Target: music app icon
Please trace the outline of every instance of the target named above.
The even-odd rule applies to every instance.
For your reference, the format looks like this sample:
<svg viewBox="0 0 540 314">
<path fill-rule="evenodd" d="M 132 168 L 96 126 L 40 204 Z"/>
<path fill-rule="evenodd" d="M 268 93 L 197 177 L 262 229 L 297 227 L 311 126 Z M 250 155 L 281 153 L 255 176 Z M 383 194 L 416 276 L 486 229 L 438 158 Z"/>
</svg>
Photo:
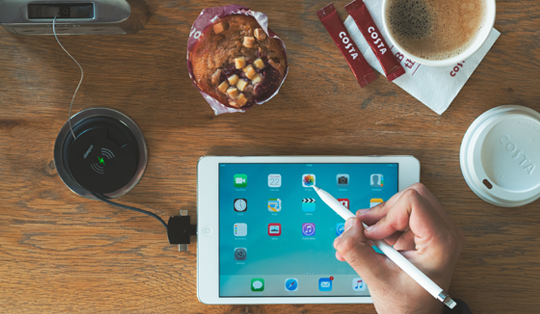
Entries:
<svg viewBox="0 0 540 314">
<path fill-rule="evenodd" d="M 359 292 L 360 291 L 365 291 L 366 289 L 366 285 L 362 278 L 356 277 L 358 278 L 353 278 L 352 283 L 352 287 L 353 291 Z"/>
<path fill-rule="evenodd" d="M 313 223 L 304 223 L 302 226 L 302 232 L 303 236 L 314 236 L 315 234 L 315 224 Z"/>
</svg>

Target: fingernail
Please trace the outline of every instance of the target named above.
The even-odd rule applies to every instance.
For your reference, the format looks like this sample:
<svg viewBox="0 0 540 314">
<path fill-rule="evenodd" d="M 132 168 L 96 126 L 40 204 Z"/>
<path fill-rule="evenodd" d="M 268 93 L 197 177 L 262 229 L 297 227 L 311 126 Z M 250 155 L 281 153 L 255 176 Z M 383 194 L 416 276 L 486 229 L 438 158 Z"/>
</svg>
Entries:
<svg viewBox="0 0 540 314">
<path fill-rule="evenodd" d="M 355 218 L 350 218 L 346 221 L 345 225 L 345 229 L 344 232 L 346 232 L 353 226 Z"/>
<path fill-rule="evenodd" d="M 360 214 L 365 214 L 366 213 L 371 209 L 369 208 L 365 209 L 363 209 L 359 210 Z"/>
<path fill-rule="evenodd" d="M 372 226 L 368 226 L 364 229 L 368 231 L 374 230 L 372 229 L 376 226 L 374 225 L 370 225 Z"/>
</svg>

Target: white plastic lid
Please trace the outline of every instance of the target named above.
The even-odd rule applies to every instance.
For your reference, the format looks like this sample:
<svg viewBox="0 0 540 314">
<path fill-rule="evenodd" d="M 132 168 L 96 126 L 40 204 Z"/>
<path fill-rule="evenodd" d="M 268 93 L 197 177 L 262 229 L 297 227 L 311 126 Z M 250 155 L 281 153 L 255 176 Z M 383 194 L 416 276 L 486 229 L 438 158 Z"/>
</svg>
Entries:
<svg viewBox="0 0 540 314">
<path fill-rule="evenodd" d="M 540 113 L 527 107 L 512 105 L 507 105 L 494 108 L 484 113 L 473 122 L 465 134 L 462 143 L 460 153 L 460 163 L 463 175 L 470 188 L 482 199 L 492 204 L 505 207 L 515 207 L 527 204 L 539 198 L 540 192 Z"/>
</svg>

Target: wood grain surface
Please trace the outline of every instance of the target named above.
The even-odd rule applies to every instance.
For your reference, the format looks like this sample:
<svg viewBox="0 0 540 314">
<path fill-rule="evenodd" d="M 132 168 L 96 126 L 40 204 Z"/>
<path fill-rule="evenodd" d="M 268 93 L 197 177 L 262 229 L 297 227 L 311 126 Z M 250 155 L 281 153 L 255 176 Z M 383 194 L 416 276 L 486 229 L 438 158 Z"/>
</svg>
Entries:
<svg viewBox="0 0 540 314">
<path fill-rule="evenodd" d="M 220 1 L 147 0 L 151 16 L 144 30 L 134 35 L 84 36 L 65 36 L 60 39 L 85 70 L 85 78 L 74 105 L 74 113 L 91 107 L 109 107 L 125 113 L 137 123 L 144 134 L 149 150 L 148 168 L 138 186 L 117 201 L 151 210 L 164 218 L 178 214 L 179 209 L 188 209 L 194 224 L 196 220 L 196 163 L 202 155 L 413 155 L 421 161 L 421 180 L 439 199 L 455 222 L 464 231 L 467 243 L 458 264 L 449 294 L 467 301 L 474 313 L 538 313 L 540 306 L 540 202 L 512 209 L 489 205 L 474 194 L 463 179 L 459 164 L 459 149 L 464 134 L 471 122 L 484 111 L 500 105 L 517 104 L 540 110 L 540 4 L 537 0 L 497 1 L 496 27 L 502 34 L 445 114 L 439 116 L 382 76 L 361 90 L 345 61 L 315 14 L 328 2 L 316 0 L 240 1 L 236 2 L 268 14 L 270 26 L 287 45 L 290 73 L 279 94 L 272 101 L 243 113 L 216 116 L 191 83 L 184 63 L 190 27 L 203 8 L 228 4 Z M 76 196 L 61 182 L 53 163 L 53 145 L 59 130 L 68 119 L 68 107 L 79 78 L 78 67 L 65 55 L 52 36 L 15 36 L 0 30 L 0 313 L 376 313 L 372 305 L 311 305 L 209 306 L 199 302 L 196 295 L 196 236 L 187 253 L 179 253 L 176 246 L 169 245 L 163 226 L 148 217 Z M 344 20 L 346 0 L 333 3 Z"/>
</svg>

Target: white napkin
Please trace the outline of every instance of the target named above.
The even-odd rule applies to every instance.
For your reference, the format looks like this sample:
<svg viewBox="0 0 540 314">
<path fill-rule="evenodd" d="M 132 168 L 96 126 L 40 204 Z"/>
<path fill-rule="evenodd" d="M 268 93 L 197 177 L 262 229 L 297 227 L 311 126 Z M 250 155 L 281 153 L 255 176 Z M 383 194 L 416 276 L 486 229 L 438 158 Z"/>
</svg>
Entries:
<svg viewBox="0 0 540 314">
<path fill-rule="evenodd" d="M 401 64 L 407 72 L 393 81 L 393 82 L 416 98 L 438 114 L 444 113 L 464 85 L 492 46 L 501 34 L 497 30 L 493 29 L 484 45 L 473 55 L 467 59 L 461 66 L 457 65 L 438 67 L 430 67 L 409 61 L 404 57 Z M 349 33 L 361 51 L 363 55 L 372 68 L 384 75 L 384 72 L 378 60 L 352 18 L 349 16 L 344 23 Z M 383 28 L 382 19 L 382 0 L 364 0 L 365 3 L 374 21 L 388 44 L 391 45 L 386 32 Z M 394 55 L 399 52 L 394 46 L 391 50 Z"/>
</svg>

